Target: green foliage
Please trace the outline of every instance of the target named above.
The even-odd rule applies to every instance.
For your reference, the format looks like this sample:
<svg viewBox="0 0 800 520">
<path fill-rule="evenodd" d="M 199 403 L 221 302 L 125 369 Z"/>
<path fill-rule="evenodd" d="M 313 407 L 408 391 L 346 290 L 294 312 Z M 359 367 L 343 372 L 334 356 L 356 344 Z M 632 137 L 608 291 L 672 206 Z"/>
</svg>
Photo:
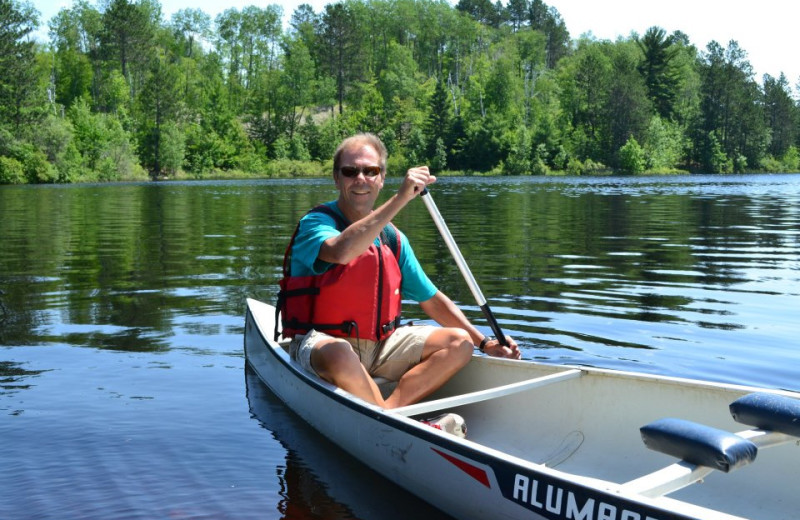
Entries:
<svg viewBox="0 0 800 520">
<path fill-rule="evenodd" d="M 418 165 L 427 162 L 428 157 L 426 152 L 427 148 L 427 144 L 422 130 L 418 127 L 412 128 L 407 137 L 405 145 L 406 155 L 409 167 Z"/>
<path fill-rule="evenodd" d="M 554 68 L 560 59 L 567 55 L 569 49 L 570 37 L 564 21 L 558 12 L 554 7 L 547 6 L 542 0 L 532 0 L 529 10 L 529 19 L 530 25 L 533 30 L 541 31 L 545 35 L 546 43 L 546 51 L 547 67 Z"/>
<path fill-rule="evenodd" d="M 86 55 L 71 49 L 64 49 L 59 51 L 55 57 L 56 99 L 62 105 L 69 106 L 76 100 L 83 97 L 88 98 L 90 94 L 90 90 L 93 79 L 93 73 L 91 61 Z"/>
<path fill-rule="evenodd" d="M 659 27 L 651 27 L 646 32 L 644 36 L 636 41 L 644 57 L 643 61 L 637 67 L 646 84 L 648 95 L 660 116 L 669 119 L 675 113 L 681 80 L 680 72 L 677 66 L 676 57 L 681 50 L 676 43 L 677 39 L 676 35 L 667 36 L 665 30 Z"/>
<path fill-rule="evenodd" d="M 417 77 L 418 65 L 414 58 L 412 49 L 393 41 L 388 47 L 386 53 L 386 64 L 379 73 L 377 87 L 383 99 L 383 103 L 388 107 L 392 107 L 395 100 L 415 97 L 419 88 L 420 81 Z M 389 108 L 388 115 L 392 115 L 393 110 Z"/>
<path fill-rule="evenodd" d="M 619 149 L 619 158 L 621 170 L 627 173 L 634 174 L 638 174 L 644 172 L 646 165 L 645 151 L 639 144 L 634 137 L 630 137 L 626 143 Z"/>
<path fill-rule="evenodd" d="M 146 1 L 134 2 L 127 0 L 110 0 L 102 15 L 102 24 L 98 35 L 101 43 L 100 53 L 104 60 L 114 64 L 128 83 L 133 96 L 137 95 L 139 86 L 143 84 L 150 61 L 154 56 L 156 50 L 155 41 L 160 5 Z"/>
<path fill-rule="evenodd" d="M 204 173 L 217 169 L 233 169 L 234 148 L 213 130 L 204 128 L 201 124 L 192 123 L 188 125 L 185 136 L 185 147 L 184 168 L 188 171 L 199 177 Z"/>
<path fill-rule="evenodd" d="M 685 147 L 685 138 L 682 130 L 676 123 L 664 120 L 658 116 L 654 116 L 651 120 L 644 137 L 643 149 L 645 153 L 647 169 L 653 171 L 668 171 L 678 166 L 684 154 Z"/>
<path fill-rule="evenodd" d="M 784 167 L 782 171 L 789 172 L 796 172 L 800 171 L 800 152 L 796 146 L 790 146 L 789 148 L 782 158 L 782 162 Z"/>
<path fill-rule="evenodd" d="M 491 27 L 499 27 L 502 14 L 499 8 L 489 0 L 459 0 L 456 6 L 457 9 L 466 13 L 478 22 Z"/>
<path fill-rule="evenodd" d="M 201 10 L 196 8 L 187 8 L 179 10 L 173 14 L 171 24 L 176 38 L 180 43 L 184 50 L 184 56 L 191 58 L 195 52 L 200 52 L 199 44 L 201 40 L 205 40 L 211 36 L 211 21 L 210 16 Z"/>
<path fill-rule="evenodd" d="M 0 157 L 4 157 L 3 168 L 9 168 L 7 172 L 0 173 L 0 183 L 20 183 L 24 182 L 33 184 L 40 183 L 52 183 L 58 179 L 58 173 L 55 167 L 48 161 L 47 156 L 32 143 L 16 138 L 0 127 Z"/>
<path fill-rule="evenodd" d="M 28 143 L 20 144 L 17 154 L 22 163 L 25 176 L 30 184 L 47 183 L 51 183 L 56 181 L 58 177 L 55 167 L 47 161 L 46 155 L 40 151 L 34 146 Z"/>
<path fill-rule="evenodd" d="M 294 134 L 289 141 L 289 158 L 293 160 L 302 161 L 309 161 L 312 159 L 305 142 L 300 134 Z"/>
<path fill-rule="evenodd" d="M 522 126 L 517 130 L 515 141 L 508 154 L 502 168 L 503 173 L 507 175 L 530 175 L 532 170 L 532 153 L 530 133 L 526 126 Z"/>
<path fill-rule="evenodd" d="M 334 151 L 343 137 L 348 133 L 340 118 L 331 117 L 324 120 L 318 127 L 314 140 L 309 140 L 308 148 L 312 158 L 318 161 L 324 161 L 332 158 Z"/>
<path fill-rule="evenodd" d="M 81 168 L 80 163 L 81 159 L 74 142 L 74 130 L 69 120 L 50 115 L 40 125 L 39 132 L 34 135 L 31 140 L 34 145 L 46 155 L 48 161 L 58 171 L 56 181 L 62 183 L 73 182 L 79 179 Z"/>
<path fill-rule="evenodd" d="M 784 171 L 793 171 L 790 169 L 784 169 L 783 163 L 779 160 L 770 155 L 768 155 L 761 160 L 760 166 L 763 171 L 771 173 L 778 173 Z"/>
<path fill-rule="evenodd" d="M 6 166 L 5 182 L 64 182 L 142 178 L 145 167 L 152 177 L 251 175 L 306 175 L 328 161 L 341 138 L 361 130 L 381 134 L 389 149 L 391 174 L 400 174 L 409 166 L 425 163 L 436 169 L 521 175 L 560 172 L 591 174 L 608 172 L 606 165 L 625 171 L 669 172 L 681 168 L 720 172 L 796 170 L 800 131 L 800 110 L 786 78 L 765 76 L 762 86 L 755 81 L 744 51 L 733 41 L 725 48 L 713 41 L 700 53 L 683 33 L 651 27 L 643 35 L 609 41 L 588 36 L 572 42 L 559 12 L 541 0 L 511 0 L 506 4 L 484 0 L 460 0 L 456 6 L 437 0 L 346 0 L 325 6 L 318 14 L 306 3 L 291 14 L 290 26 L 284 30 L 280 5 L 227 9 L 214 20 L 197 8 L 182 9 L 165 23 L 154 0 L 107 0 L 96 7 L 79 0 L 49 21 L 50 47 L 40 47 L 29 38 L 37 23 L 34 10 L 22 0 L 0 0 L 0 133 L 0 154 Z"/>
<path fill-rule="evenodd" d="M 560 93 L 560 105 L 570 129 L 570 151 L 577 156 L 598 158 L 608 155 L 610 136 L 609 121 L 604 113 L 609 105 L 614 68 L 610 54 L 610 44 L 605 42 L 596 43 L 582 39 L 575 54 L 562 61 L 558 77 Z"/>
<path fill-rule="evenodd" d="M 26 182 L 26 178 L 23 164 L 18 160 L 12 157 L 0 156 L 0 184 L 22 184 Z"/>
<path fill-rule="evenodd" d="M 117 114 L 121 117 L 125 117 L 126 113 L 130 111 L 131 107 L 131 90 L 126 79 L 119 70 L 110 70 L 102 84 L 97 99 L 96 105 L 105 112 Z"/>
<path fill-rule="evenodd" d="M 435 171 L 441 171 L 447 168 L 447 155 L 446 150 L 443 139 L 440 137 L 436 139 L 434 151 L 433 155 L 430 162 L 431 168 Z"/>
<path fill-rule="evenodd" d="M 86 167 L 93 170 L 97 165 L 101 157 L 104 144 L 108 139 L 104 122 L 101 116 L 92 114 L 89 106 L 85 99 L 81 98 L 68 110 L 68 116 L 74 129 L 74 137 L 75 145 L 83 158 Z"/>
<path fill-rule="evenodd" d="M 40 120 L 44 112 L 44 93 L 41 87 L 41 69 L 37 66 L 34 41 L 30 36 L 37 24 L 37 14 L 30 5 L 16 0 L 0 0 L 0 128 L 7 127 L 17 134 L 23 133 Z"/>
<path fill-rule="evenodd" d="M 716 132 L 712 132 L 708 134 L 705 144 L 705 153 L 703 166 L 708 173 L 731 173 L 733 170 L 733 162 L 725 152 L 717 136 Z"/>
<path fill-rule="evenodd" d="M 735 165 L 738 171 L 747 164 L 758 164 L 765 153 L 769 135 L 765 122 L 759 87 L 752 78 L 753 74 L 752 67 L 746 59 L 746 53 L 735 41 L 731 41 L 727 49 L 713 41 L 708 46 L 708 50 L 700 67 L 702 80 L 700 109 L 701 115 L 698 132 L 700 142 L 704 141 L 706 135 L 714 134 L 714 142 L 709 138 L 700 149 L 707 167 L 727 172 L 732 170 L 725 161 L 718 161 L 713 157 L 719 154 L 714 146 L 718 146 L 728 158 L 736 158 Z M 739 156 L 746 158 L 741 160 Z"/>
<path fill-rule="evenodd" d="M 604 164 L 588 159 L 583 162 L 576 158 L 573 157 L 568 160 L 566 172 L 573 175 L 592 175 L 608 173 L 608 169 Z"/>
<path fill-rule="evenodd" d="M 768 150 L 769 154 L 779 157 L 785 154 L 797 141 L 800 130 L 800 112 L 792 97 L 791 92 L 787 78 L 783 74 L 777 79 L 765 74 L 764 81 L 764 105 L 765 117 L 771 130 Z"/>
<path fill-rule="evenodd" d="M 174 176 L 179 170 L 183 163 L 185 152 L 185 136 L 183 131 L 178 125 L 173 122 L 166 122 L 161 129 L 161 138 L 159 143 L 160 149 L 159 154 L 163 171 L 168 175 Z"/>
<path fill-rule="evenodd" d="M 137 98 L 137 111 L 141 114 L 138 135 L 140 156 L 150 171 L 152 176 L 156 178 L 163 174 L 174 174 L 182 162 L 184 136 L 178 134 L 182 132 L 175 124 L 182 108 L 179 71 L 175 65 L 170 62 L 165 55 L 151 61 L 147 78 Z"/>
<path fill-rule="evenodd" d="M 265 173 L 270 177 L 280 178 L 303 177 L 316 177 L 327 174 L 330 170 L 325 170 L 320 163 L 305 161 L 300 161 L 288 159 L 281 159 L 272 161 L 265 167 Z"/>
<path fill-rule="evenodd" d="M 531 170 L 530 175 L 548 175 L 551 171 L 546 162 L 546 159 L 548 155 L 545 145 L 543 143 L 536 146 L 532 158 Z"/>
<path fill-rule="evenodd" d="M 653 110 L 652 104 L 647 95 L 646 85 L 637 71 L 637 65 L 638 55 L 632 43 L 615 45 L 612 52 L 613 76 L 610 93 L 604 112 L 605 118 L 608 122 L 608 141 L 610 150 L 617 150 L 629 141 L 630 136 L 642 138 L 650 121 Z M 613 165 L 613 156 L 607 155 L 599 156 Z"/>
<path fill-rule="evenodd" d="M 134 178 L 141 176 L 141 169 L 128 133 L 124 129 L 120 120 L 112 115 L 92 113 L 86 101 L 80 98 L 67 112 L 67 116 L 72 126 L 72 144 L 80 157 L 80 161 L 71 159 L 69 169 L 73 172 L 77 165 L 81 170 L 80 175 L 89 180 L 100 180 L 109 181 Z M 74 173 L 69 176 L 75 177 Z"/>
</svg>

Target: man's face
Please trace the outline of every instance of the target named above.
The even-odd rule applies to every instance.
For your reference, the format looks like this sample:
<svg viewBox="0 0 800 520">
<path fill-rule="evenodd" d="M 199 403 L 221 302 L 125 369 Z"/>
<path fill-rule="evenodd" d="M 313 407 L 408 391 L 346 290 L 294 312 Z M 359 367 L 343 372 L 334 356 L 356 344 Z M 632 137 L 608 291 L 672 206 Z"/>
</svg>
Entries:
<svg viewBox="0 0 800 520">
<path fill-rule="evenodd" d="M 383 187 L 385 174 L 382 172 L 372 177 L 364 168 L 380 166 L 380 157 L 377 151 L 371 146 L 363 144 L 356 144 L 355 146 L 345 149 L 340 157 L 340 170 L 335 173 L 335 183 L 340 193 L 339 198 L 339 204 L 341 209 L 346 212 L 352 212 L 360 218 L 367 215 L 373 208 L 380 191 Z M 358 170 L 354 177 L 348 177 L 342 174 L 343 170 L 352 169 L 353 166 Z"/>
</svg>

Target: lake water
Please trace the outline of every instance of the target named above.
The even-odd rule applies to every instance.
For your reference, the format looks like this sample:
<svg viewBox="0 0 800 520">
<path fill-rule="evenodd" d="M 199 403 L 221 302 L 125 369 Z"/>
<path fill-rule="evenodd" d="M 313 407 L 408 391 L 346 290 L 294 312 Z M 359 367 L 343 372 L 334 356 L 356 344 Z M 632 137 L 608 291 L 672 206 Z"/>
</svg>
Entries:
<svg viewBox="0 0 800 520">
<path fill-rule="evenodd" d="M 311 206 L 336 197 L 330 180 L 305 181 L 209 182 L 74 186 L 0 187 L 0 463 L 0 518 L 281 518 L 362 519 L 439 518 L 438 513 L 342 454 L 283 407 L 245 367 L 242 340 L 245 297 L 274 301 L 284 248 L 298 218 Z M 797 317 L 800 306 L 800 175 L 790 175 L 599 178 L 457 178 L 441 180 L 430 190 L 504 331 L 518 339 L 526 359 L 615 368 L 800 391 L 800 354 Z M 421 201 L 414 201 L 394 222 L 405 231 L 428 274 L 485 332 L 489 330 Z M 422 318 L 413 306 L 407 306 L 407 317 Z M 398 181 L 390 179 L 384 191 L 394 190 Z"/>
</svg>

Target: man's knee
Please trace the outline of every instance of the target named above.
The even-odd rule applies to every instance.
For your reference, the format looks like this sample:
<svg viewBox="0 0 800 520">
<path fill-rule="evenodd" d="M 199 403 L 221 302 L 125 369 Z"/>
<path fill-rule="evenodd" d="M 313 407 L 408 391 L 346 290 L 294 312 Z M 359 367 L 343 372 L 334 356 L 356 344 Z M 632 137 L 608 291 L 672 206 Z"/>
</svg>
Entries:
<svg viewBox="0 0 800 520">
<path fill-rule="evenodd" d="M 458 328 L 450 328 L 450 339 L 448 348 L 452 351 L 454 355 L 465 364 L 471 359 L 474 347 L 470 336 L 465 330 Z"/>
<path fill-rule="evenodd" d="M 360 362 L 357 356 L 348 342 L 340 339 L 336 339 L 325 343 L 317 347 L 312 351 L 311 358 L 311 362 L 314 369 L 319 375 L 327 379 L 329 375 L 342 373 L 356 368 Z"/>
</svg>

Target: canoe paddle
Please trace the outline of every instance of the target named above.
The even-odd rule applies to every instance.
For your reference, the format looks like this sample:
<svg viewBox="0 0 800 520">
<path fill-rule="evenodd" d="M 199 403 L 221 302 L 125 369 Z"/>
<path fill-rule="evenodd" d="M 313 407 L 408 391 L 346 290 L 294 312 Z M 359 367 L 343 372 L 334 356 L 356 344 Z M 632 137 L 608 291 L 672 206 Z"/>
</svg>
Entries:
<svg viewBox="0 0 800 520">
<path fill-rule="evenodd" d="M 444 220 L 427 188 L 424 188 L 421 194 L 421 197 L 439 231 L 446 243 L 456 263 L 481 310 L 488 321 L 493 332 L 501 345 L 508 346 L 507 340 L 495 318 L 464 258 L 453 238 Z"/>
</svg>

